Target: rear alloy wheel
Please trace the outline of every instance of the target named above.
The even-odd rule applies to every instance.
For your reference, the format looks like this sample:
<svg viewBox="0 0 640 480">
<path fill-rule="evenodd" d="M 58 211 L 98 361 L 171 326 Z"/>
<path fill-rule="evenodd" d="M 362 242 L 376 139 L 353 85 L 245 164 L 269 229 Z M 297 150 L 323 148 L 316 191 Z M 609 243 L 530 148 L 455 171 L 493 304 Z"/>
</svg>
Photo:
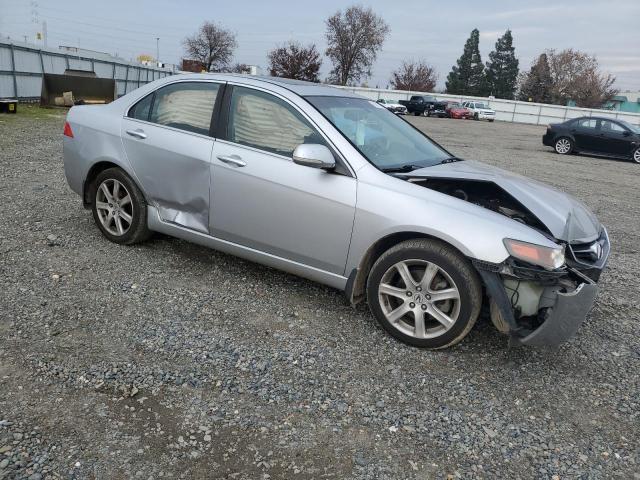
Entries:
<svg viewBox="0 0 640 480">
<path fill-rule="evenodd" d="M 634 152 L 632 156 L 633 161 L 637 163 L 640 163 L 640 148 L 637 148 Z"/>
<path fill-rule="evenodd" d="M 557 139 L 554 145 L 554 150 L 555 148 L 556 153 L 563 155 L 570 154 L 573 149 L 573 142 L 569 138 L 565 137 L 560 137 L 562 138 Z"/>
<path fill-rule="evenodd" d="M 384 329 L 403 342 L 420 347 L 434 349 L 444 348 L 455 344 L 464 338 L 471 329 L 479 314 L 481 302 L 481 287 L 477 275 L 466 259 L 442 242 L 419 239 L 404 242 L 390 249 L 379 258 L 372 268 L 367 285 L 368 302 L 373 314 Z"/>
<path fill-rule="evenodd" d="M 111 241 L 120 244 L 134 244 L 145 240 L 151 235 L 147 227 L 147 209 L 143 194 L 125 172 L 118 168 L 111 168 L 100 173 L 97 177 L 93 186 L 94 191 L 92 209 L 94 219 L 104 236 Z"/>
</svg>

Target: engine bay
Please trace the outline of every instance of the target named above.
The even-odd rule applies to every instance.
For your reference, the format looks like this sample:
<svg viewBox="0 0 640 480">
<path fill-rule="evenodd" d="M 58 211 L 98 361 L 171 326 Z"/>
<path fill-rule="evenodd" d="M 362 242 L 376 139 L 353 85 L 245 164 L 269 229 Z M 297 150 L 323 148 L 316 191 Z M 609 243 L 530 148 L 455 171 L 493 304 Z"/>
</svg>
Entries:
<svg viewBox="0 0 640 480">
<path fill-rule="evenodd" d="M 546 226 L 514 197 L 493 182 L 461 179 L 437 178 L 408 178 L 410 182 L 477 205 L 500 214 L 529 226 L 546 234 L 551 235 Z"/>
</svg>

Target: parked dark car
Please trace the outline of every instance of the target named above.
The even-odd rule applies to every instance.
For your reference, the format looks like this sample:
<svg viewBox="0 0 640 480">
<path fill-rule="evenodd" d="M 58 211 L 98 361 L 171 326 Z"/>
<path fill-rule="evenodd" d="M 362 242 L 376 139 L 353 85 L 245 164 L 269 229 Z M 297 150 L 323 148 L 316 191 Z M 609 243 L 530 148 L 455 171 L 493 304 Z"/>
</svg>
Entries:
<svg viewBox="0 0 640 480">
<path fill-rule="evenodd" d="M 632 125 L 626 121 L 599 117 L 581 117 L 558 124 L 550 124 L 542 139 L 544 145 L 553 147 L 558 154 L 587 153 L 630 159 L 640 164 L 640 127 Z"/>
<path fill-rule="evenodd" d="M 433 96 L 415 95 L 410 98 L 410 100 L 399 100 L 400 104 L 405 106 L 410 114 L 419 115 L 427 114 L 428 116 L 429 111 L 433 109 L 435 104 L 439 103 L 437 99 Z"/>
<path fill-rule="evenodd" d="M 432 108 L 427 111 L 426 115 L 430 117 L 435 116 L 442 118 L 448 117 L 447 107 L 449 103 L 448 101 L 438 101 L 433 104 Z"/>
</svg>

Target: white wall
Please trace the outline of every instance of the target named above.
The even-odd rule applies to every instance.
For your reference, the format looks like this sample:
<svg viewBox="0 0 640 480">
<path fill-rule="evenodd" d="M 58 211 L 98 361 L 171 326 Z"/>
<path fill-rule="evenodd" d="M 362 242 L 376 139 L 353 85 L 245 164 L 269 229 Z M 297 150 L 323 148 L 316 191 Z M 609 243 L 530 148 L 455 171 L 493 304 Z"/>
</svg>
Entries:
<svg viewBox="0 0 640 480">
<path fill-rule="evenodd" d="M 632 124 L 640 126 L 640 114 L 629 113 L 610 110 L 580 108 L 509 100 L 490 99 L 483 97 L 475 97 L 433 93 L 417 92 L 357 87 L 339 87 L 375 100 L 381 98 L 393 100 L 407 100 L 413 95 L 429 95 L 444 100 L 465 101 L 478 100 L 483 102 L 496 112 L 496 119 L 501 121 L 543 125 L 551 123 L 558 123 L 571 118 L 586 116 L 599 116 L 624 120 Z"/>
</svg>

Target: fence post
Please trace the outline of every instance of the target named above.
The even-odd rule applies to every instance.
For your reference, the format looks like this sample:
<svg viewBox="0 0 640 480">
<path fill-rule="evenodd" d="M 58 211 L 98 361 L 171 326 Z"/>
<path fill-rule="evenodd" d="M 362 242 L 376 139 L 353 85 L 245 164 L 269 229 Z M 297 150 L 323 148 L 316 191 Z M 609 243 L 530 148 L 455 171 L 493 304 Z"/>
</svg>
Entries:
<svg viewBox="0 0 640 480">
<path fill-rule="evenodd" d="M 14 95 L 17 100 L 18 98 L 18 91 L 16 73 L 15 54 L 13 42 L 10 46 L 12 71 L 13 81 L 14 91 Z"/>
<path fill-rule="evenodd" d="M 44 76 L 45 72 L 45 68 L 44 63 L 42 50 L 39 50 L 39 55 L 41 67 L 42 73 Z"/>
<path fill-rule="evenodd" d="M 112 79 L 116 80 L 116 63 L 114 62 L 112 62 Z"/>
<path fill-rule="evenodd" d="M 129 70 L 129 66 L 127 63 L 126 70 L 125 81 L 125 85 L 124 94 L 126 95 L 128 92 L 128 80 Z"/>
</svg>

